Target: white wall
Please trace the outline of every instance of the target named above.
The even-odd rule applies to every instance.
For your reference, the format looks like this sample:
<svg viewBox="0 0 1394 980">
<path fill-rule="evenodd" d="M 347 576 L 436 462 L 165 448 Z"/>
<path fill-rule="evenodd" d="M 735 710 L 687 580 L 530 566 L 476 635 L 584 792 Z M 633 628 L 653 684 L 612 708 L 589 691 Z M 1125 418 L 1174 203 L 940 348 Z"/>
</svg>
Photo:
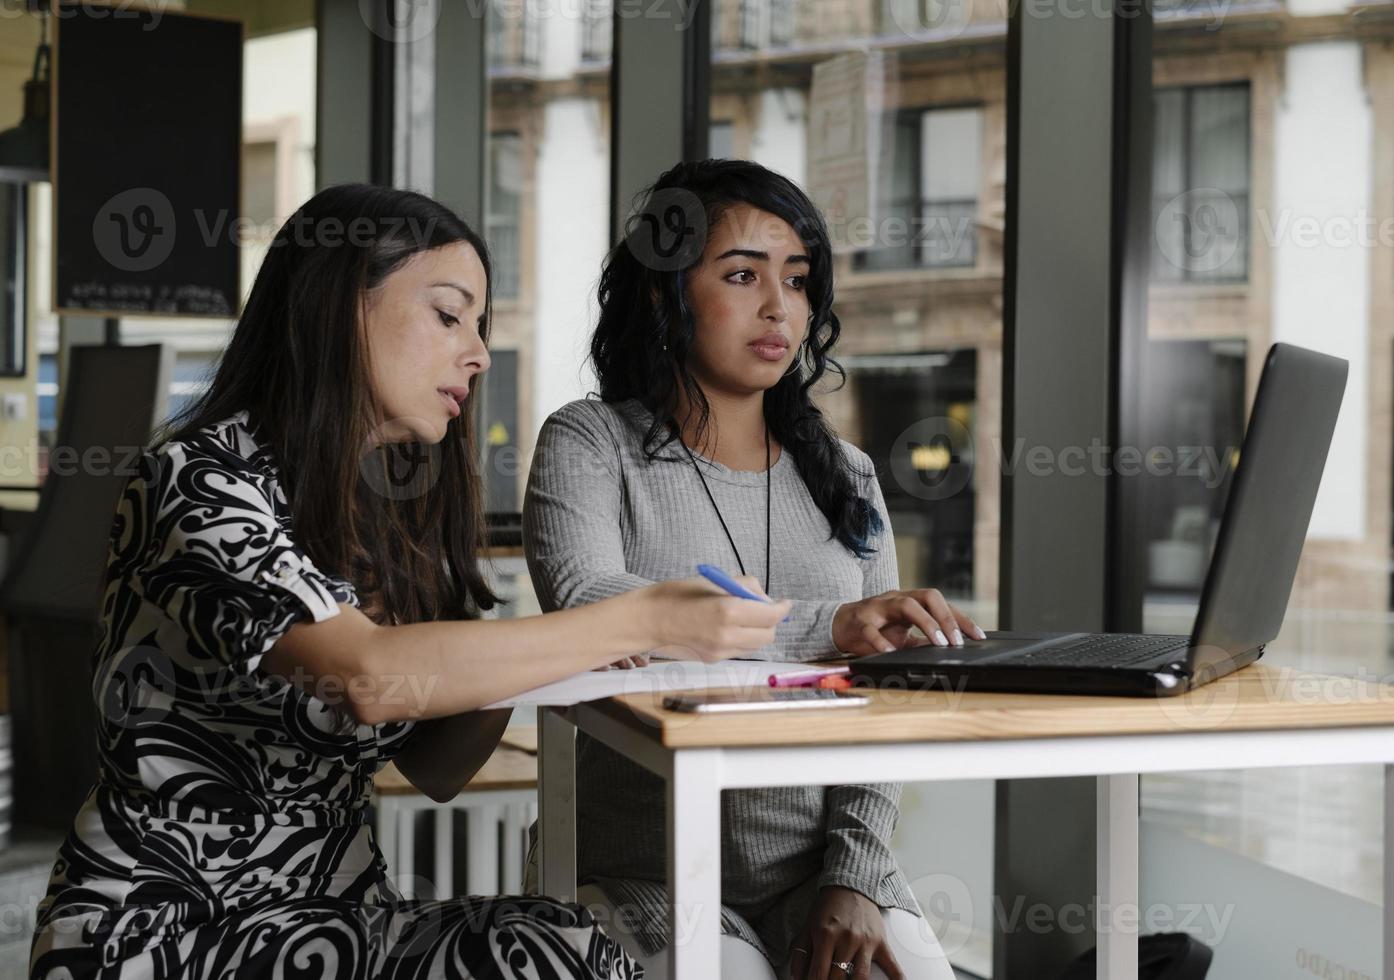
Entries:
<svg viewBox="0 0 1394 980">
<path fill-rule="evenodd" d="M 789 178 L 801 186 L 805 186 L 806 172 L 806 97 L 799 89 L 767 89 L 759 93 L 758 127 L 751 135 L 750 159 Z"/>
</svg>

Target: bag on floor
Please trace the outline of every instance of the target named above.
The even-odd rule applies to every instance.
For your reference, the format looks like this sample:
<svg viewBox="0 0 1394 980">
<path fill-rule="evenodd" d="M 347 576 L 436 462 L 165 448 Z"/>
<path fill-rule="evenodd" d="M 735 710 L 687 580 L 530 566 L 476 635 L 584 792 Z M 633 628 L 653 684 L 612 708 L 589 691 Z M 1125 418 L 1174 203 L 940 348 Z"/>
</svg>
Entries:
<svg viewBox="0 0 1394 980">
<path fill-rule="evenodd" d="M 1161 933 L 1139 937 L 1139 980 L 1203 980 L 1208 973 L 1213 951 L 1205 944 L 1185 933 Z M 1078 958 L 1060 975 L 1059 980 L 1094 980 L 1096 973 L 1096 951 L 1091 949 Z"/>
</svg>

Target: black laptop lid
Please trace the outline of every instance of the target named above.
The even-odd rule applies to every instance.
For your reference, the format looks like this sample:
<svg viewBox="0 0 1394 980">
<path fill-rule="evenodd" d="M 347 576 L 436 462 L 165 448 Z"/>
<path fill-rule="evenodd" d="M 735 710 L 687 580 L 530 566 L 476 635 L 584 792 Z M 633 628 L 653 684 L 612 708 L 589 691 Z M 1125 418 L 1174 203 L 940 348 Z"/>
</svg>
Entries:
<svg viewBox="0 0 1394 980">
<path fill-rule="evenodd" d="M 1252 650 L 1274 639 L 1281 628 L 1347 382 L 1348 361 L 1287 344 L 1272 345 L 1264 367 L 1202 597 L 1193 634 L 1192 670 L 1198 672 L 1233 655 Z"/>
</svg>

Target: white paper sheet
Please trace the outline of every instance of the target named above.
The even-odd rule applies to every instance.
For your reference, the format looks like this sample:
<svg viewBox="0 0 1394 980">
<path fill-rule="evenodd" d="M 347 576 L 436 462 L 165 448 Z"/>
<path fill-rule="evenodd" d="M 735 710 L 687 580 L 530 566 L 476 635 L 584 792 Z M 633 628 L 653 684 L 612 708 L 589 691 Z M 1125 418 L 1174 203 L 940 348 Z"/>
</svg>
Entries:
<svg viewBox="0 0 1394 980">
<path fill-rule="evenodd" d="M 735 687 L 767 688 L 769 675 L 820 668 L 818 664 L 741 660 L 729 660 L 714 664 L 691 661 L 655 661 L 645 667 L 586 672 L 495 703 L 489 708 L 552 706 L 564 706 L 624 694 Z"/>
</svg>

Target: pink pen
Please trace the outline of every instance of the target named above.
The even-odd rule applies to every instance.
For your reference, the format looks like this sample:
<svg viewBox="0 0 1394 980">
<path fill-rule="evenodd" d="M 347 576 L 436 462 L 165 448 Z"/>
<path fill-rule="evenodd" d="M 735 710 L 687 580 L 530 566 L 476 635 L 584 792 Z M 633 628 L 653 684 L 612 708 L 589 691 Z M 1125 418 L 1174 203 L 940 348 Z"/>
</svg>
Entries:
<svg viewBox="0 0 1394 980">
<path fill-rule="evenodd" d="M 846 666 L 839 667 L 793 671 L 781 674 L 770 675 L 768 679 L 769 686 L 777 688 L 794 687 L 815 687 L 822 678 L 846 674 L 850 672 L 850 668 Z"/>
</svg>

